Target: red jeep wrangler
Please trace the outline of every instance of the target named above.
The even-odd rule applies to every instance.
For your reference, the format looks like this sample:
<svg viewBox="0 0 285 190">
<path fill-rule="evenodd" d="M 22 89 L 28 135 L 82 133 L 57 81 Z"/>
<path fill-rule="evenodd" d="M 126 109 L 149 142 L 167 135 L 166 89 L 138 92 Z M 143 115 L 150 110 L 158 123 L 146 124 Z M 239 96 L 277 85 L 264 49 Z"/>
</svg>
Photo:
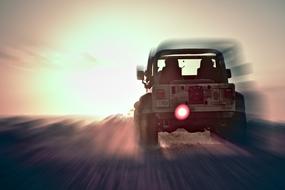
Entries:
<svg viewBox="0 0 285 190">
<path fill-rule="evenodd" d="M 179 128 L 183 128 L 189 132 L 199 132 L 207 130 L 231 141 L 243 141 L 245 137 L 246 127 L 246 119 L 244 98 L 243 95 L 235 91 L 235 85 L 227 81 L 231 76 L 231 71 L 225 67 L 223 44 L 215 43 L 193 43 L 185 41 L 163 42 L 158 47 L 150 52 L 147 68 L 145 71 L 137 69 L 137 78 L 142 81 L 146 89 L 147 93 L 142 96 L 139 101 L 135 103 L 134 119 L 140 144 L 150 146 L 158 144 L 158 132 L 163 131 L 172 132 Z"/>
</svg>

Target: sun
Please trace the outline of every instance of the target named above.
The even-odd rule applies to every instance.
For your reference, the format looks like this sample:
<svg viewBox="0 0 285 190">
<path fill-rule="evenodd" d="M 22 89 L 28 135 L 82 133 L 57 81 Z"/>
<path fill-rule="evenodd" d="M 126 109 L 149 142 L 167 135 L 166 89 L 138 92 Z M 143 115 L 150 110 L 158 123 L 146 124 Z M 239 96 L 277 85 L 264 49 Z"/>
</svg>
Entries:
<svg viewBox="0 0 285 190">
<path fill-rule="evenodd" d="M 42 93 L 44 107 L 46 107 L 47 112 L 58 114 L 71 114 L 90 115 L 105 116 L 118 113 L 127 114 L 133 107 L 133 105 L 144 92 L 141 82 L 136 80 L 136 61 L 136 54 L 134 50 L 129 49 L 110 44 L 105 44 L 105 48 L 96 49 L 92 48 L 82 54 L 82 51 L 74 52 L 61 52 L 61 54 L 56 53 L 57 57 L 52 52 L 49 56 L 49 63 L 52 67 L 42 70 L 40 75 L 40 80 L 37 87 Z M 126 42 L 124 45 L 127 46 Z"/>
<path fill-rule="evenodd" d="M 141 32 L 138 27 L 128 27 L 135 26 L 135 23 L 119 23 L 109 19 L 102 19 L 102 22 L 94 22 L 94 20 L 87 19 L 70 27 L 64 28 L 61 32 L 57 32 L 53 39 L 56 48 L 52 49 L 43 49 L 41 53 L 45 59 L 45 64 L 50 66 L 46 69 L 42 69 L 38 75 L 37 88 L 43 98 L 42 105 L 46 113 L 61 114 L 101 115 L 106 116 L 112 114 L 123 113 L 127 113 L 132 109 L 134 104 L 145 91 L 141 81 L 137 81 L 136 76 L 136 65 L 146 65 L 149 51 L 153 44 L 153 39 L 149 34 Z"/>
</svg>

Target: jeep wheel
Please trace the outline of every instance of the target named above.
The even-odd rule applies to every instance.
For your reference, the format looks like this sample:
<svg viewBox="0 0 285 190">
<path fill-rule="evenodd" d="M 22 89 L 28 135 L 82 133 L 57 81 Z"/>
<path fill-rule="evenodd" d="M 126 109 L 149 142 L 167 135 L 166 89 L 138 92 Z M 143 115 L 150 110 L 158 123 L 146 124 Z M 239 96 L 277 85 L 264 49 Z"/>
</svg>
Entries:
<svg viewBox="0 0 285 190">
<path fill-rule="evenodd" d="M 140 138 L 143 145 L 150 146 L 154 146 L 158 144 L 158 136 L 157 127 L 155 119 L 156 118 L 152 115 L 154 114 L 142 114 L 140 125 Z"/>
<path fill-rule="evenodd" d="M 139 101 L 135 103 L 134 120 L 138 141 L 141 146 L 147 147 L 156 146 L 158 143 L 158 134 L 156 120 L 154 114 L 150 113 L 142 113 L 145 111 L 149 109 L 151 109 L 152 103 L 152 98 L 151 93 L 147 93 L 141 97 Z"/>
<path fill-rule="evenodd" d="M 228 122 L 225 126 L 221 126 L 216 128 L 215 133 L 219 136 L 228 140 L 231 142 L 238 143 L 245 143 L 246 141 L 246 124 L 247 126 L 246 120 L 245 113 L 242 113 L 236 112 L 231 121 Z"/>
<path fill-rule="evenodd" d="M 243 95 L 237 92 L 236 93 L 236 110 L 240 110 L 236 112 L 235 111 L 234 115 L 231 120 L 227 121 L 225 126 L 220 126 L 215 128 L 215 133 L 223 138 L 224 138 L 232 142 L 243 144 L 246 142 L 246 132 L 247 124 L 245 110 L 245 104 Z"/>
<path fill-rule="evenodd" d="M 154 114 L 140 114 L 136 113 L 135 116 L 135 123 L 138 140 L 139 144 L 144 147 L 149 147 L 158 145 L 158 135 L 156 123 L 155 118 L 153 115 Z"/>
</svg>

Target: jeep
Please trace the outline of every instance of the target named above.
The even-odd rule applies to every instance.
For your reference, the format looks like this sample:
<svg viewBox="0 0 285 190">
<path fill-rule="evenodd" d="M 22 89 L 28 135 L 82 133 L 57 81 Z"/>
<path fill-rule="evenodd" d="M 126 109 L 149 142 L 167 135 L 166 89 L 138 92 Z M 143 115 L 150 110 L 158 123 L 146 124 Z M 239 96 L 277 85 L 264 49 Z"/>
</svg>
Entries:
<svg viewBox="0 0 285 190">
<path fill-rule="evenodd" d="M 139 101 L 134 104 L 134 121 L 138 138 L 140 144 L 146 146 L 153 146 L 158 144 L 158 132 L 172 132 L 179 128 L 183 128 L 189 132 L 201 132 L 208 130 L 212 134 L 218 135 L 231 141 L 240 142 L 244 141 L 246 130 L 246 123 L 245 104 L 243 95 L 235 90 L 235 85 L 228 81 L 231 76 L 231 70 L 226 68 L 225 63 L 224 55 L 227 50 L 224 46 L 225 42 L 193 42 L 187 41 L 169 41 L 161 43 L 157 48 L 151 50 L 148 61 L 146 70 L 137 68 L 137 79 L 142 81 L 147 93 L 140 97 Z"/>
</svg>

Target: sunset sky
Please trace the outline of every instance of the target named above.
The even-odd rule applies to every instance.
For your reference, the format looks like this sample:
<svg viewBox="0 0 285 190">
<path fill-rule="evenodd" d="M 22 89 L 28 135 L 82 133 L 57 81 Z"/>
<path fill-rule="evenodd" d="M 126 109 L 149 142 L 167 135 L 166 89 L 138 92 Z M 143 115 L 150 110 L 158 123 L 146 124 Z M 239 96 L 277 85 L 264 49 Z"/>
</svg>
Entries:
<svg viewBox="0 0 285 190">
<path fill-rule="evenodd" d="M 0 115 L 43 114 L 72 114 L 105 115 L 122 112 L 127 112 L 144 92 L 142 83 L 136 80 L 136 65 L 146 65 L 149 50 L 163 40 L 177 38 L 228 38 L 238 40 L 242 48 L 242 57 L 245 62 L 251 63 L 253 72 L 247 79 L 255 81 L 255 88 L 266 97 L 268 109 L 268 118 L 272 120 L 284 120 L 285 90 L 284 61 L 283 57 L 285 42 L 285 0 L 237 0 L 221 0 L 217 1 L 207 0 L 157 1 L 124 1 L 66 0 L 0 0 L 0 111 Z"/>
</svg>

